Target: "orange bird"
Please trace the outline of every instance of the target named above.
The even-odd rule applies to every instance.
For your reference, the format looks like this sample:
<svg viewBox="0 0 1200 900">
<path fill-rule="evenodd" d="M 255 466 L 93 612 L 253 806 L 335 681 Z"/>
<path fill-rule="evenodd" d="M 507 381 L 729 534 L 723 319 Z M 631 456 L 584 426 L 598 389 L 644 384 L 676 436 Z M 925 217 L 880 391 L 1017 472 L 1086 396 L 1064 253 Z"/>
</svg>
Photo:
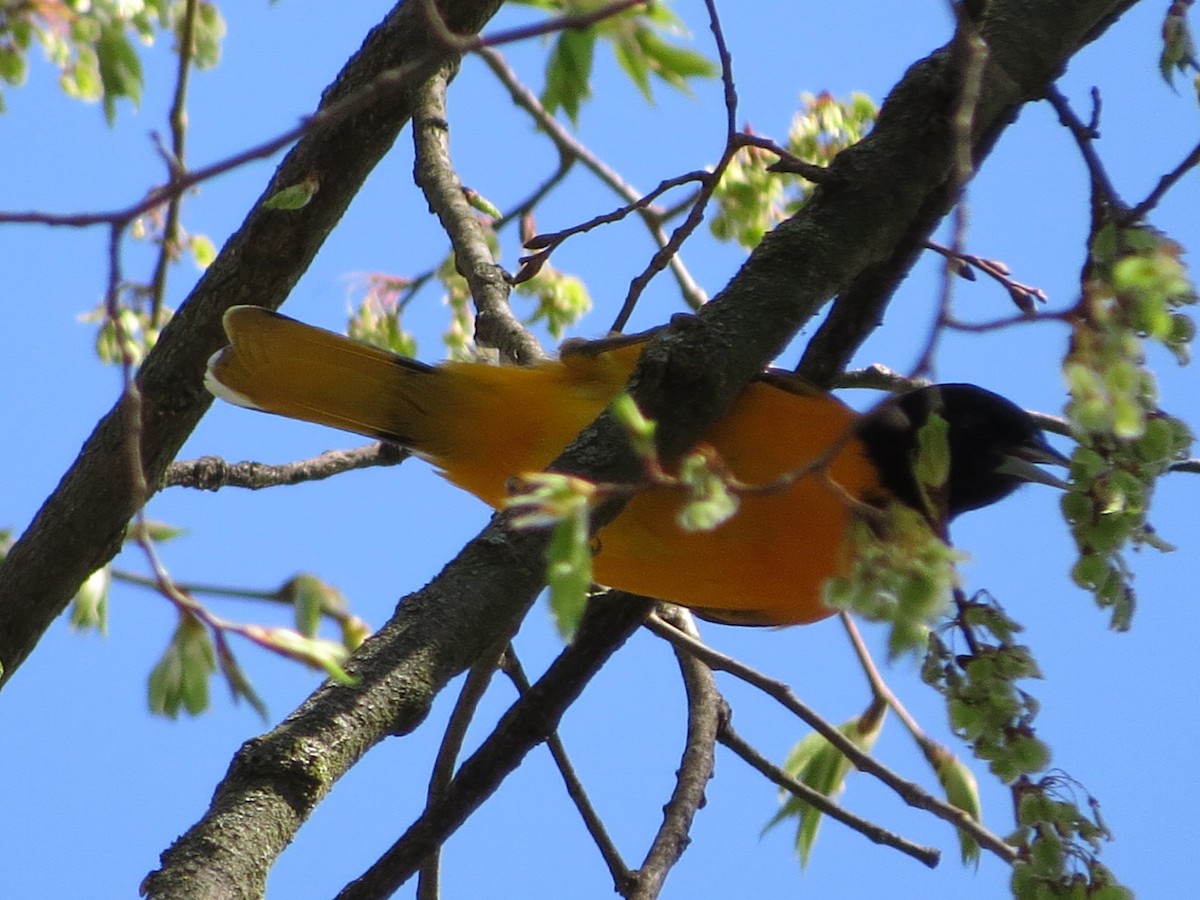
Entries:
<svg viewBox="0 0 1200 900">
<path fill-rule="evenodd" d="M 972 385 L 936 385 L 896 397 L 864 416 L 791 374 L 770 369 L 748 384 L 727 413 L 703 436 L 738 482 L 761 486 L 820 462 L 784 490 L 745 494 L 736 515 L 709 532 L 684 532 L 675 521 L 682 499 L 678 489 L 649 485 L 635 492 L 622 513 L 599 533 L 593 573 L 599 583 L 690 607 L 705 617 L 733 624 L 782 625 L 813 622 L 832 614 L 821 598 L 825 579 L 845 572 L 850 562 L 848 535 L 856 513 L 851 499 L 876 507 L 896 501 L 919 509 L 923 506 L 911 466 L 918 431 L 934 407 L 947 422 L 951 467 L 943 498 L 948 517 L 995 502 L 1028 481 L 1066 486 L 1036 463 L 1066 463 L 1025 411 L 1000 396 Z M 619 339 L 526 367 L 450 361 L 433 367 L 299 322 L 260 307 L 238 306 L 226 312 L 223 323 L 231 344 L 211 359 L 205 383 L 213 394 L 241 406 L 329 426 L 400 444 L 437 466 L 446 479 L 494 507 L 503 506 L 511 477 L 543 470 L 623 390 L 647 338 Z"/>
</svg>

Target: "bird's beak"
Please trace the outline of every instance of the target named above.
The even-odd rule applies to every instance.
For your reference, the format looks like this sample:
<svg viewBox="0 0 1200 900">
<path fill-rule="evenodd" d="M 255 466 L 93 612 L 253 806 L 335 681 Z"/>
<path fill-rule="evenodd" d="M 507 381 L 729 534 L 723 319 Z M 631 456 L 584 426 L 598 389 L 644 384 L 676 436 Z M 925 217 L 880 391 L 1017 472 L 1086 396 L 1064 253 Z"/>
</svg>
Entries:
<svg viewBox="0 0 1200 900">
<path fill-rule="evenodd" d="M 1066 490 L 1070 488 L 1069 483 L 1055 475 L 1040 468 L 1038 464 L 1048 464 L 1070 467 L 1070 460 L 1047 442 L 1043 436 L 1039 435 L 1029 443 L 1006 452 L 995 471 L 1010 475 L 1026 482 L 1038 483 Z"/>
</svg>

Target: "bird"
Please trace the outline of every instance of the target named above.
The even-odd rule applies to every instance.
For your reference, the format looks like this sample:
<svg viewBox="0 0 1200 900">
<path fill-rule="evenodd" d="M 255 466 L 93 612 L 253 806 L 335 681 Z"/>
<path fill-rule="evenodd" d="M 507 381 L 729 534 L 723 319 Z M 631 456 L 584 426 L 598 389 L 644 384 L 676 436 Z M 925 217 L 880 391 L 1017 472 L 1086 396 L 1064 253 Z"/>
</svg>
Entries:
<svg viewBox="0 0 1200 900">
<path fill-rule="evenodd" d="M 739 484 L 766 485 L 801 472 L 782 488 L 745 492 L 735 515 L 711 530 L 683 531 L 676 518 L 684 499 L 679 488 L 650 483 L 633 492 L 620 515 L 601 529 L 593 542 L 593 575 L 597 583 L 691 608 L 705 618 L 729 624 L 793 626 L 817 621 L 834 613 L 821 599 L 826 579 L 849 571 L 853 524 L 862 511 L 899 503 L 929 514 L 928 497 L 912 471 L 919 431 L 935 410 L 945 420 L 951 469 L 938 497 L 943 520 L 999 501 L 1028 481 L 1066 488 L 1066 483 L 1039 465 L 1067 465 L 1027 411 L 999 395 L 971 384 L 939 384 L 898 394 L 864 415 L 790 372 L 768 369 L 752 380 L 702 439 Z M 621 336 L 563 351 L 557 358 L 519 367 L 453 360 L 432 366 L 295 320 L 260 306 L 228 308 L 222 321 L 230 344 L 211 357 L 204 380 L 211 394 L 237 405 L 394 442 L 433 464 L 448 481 L 497 509 L 505 505 L 513 478 L 543 470 L 623 390 L 649 336 Z"/>
</svg>

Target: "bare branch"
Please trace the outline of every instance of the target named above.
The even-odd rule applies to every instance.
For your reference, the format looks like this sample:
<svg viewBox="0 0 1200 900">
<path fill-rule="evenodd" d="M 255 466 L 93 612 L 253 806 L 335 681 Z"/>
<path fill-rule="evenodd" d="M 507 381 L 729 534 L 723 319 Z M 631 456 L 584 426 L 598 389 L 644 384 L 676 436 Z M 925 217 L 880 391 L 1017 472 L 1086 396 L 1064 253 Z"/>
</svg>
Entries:
<svg viewBox="0 0 1200 900">
<path fill-rule="evenodd" d="M 470 669 L 441 740 L 431 772 L 426 804 L 427 808 L 438 802 L 452 779 L 455 765 L 470 725 L 500 661 L 509 651 L 502 649 L 498 654 L 482 657 Z M 421 867 L 416 895 L 418 900 L 439 900 L 440 846 L 427 856 Z"/>
<path fill-rule="evenodd" d="M 445 68 L 419 90 L 413 131 L 416 147 L 415 179 L 450 238 L 454 249 L 457 270 L 466 279 L 476 306 L 476 336 L 482 343 L 496 348 L 513 363 L 527 364 L 545 356 L 538 343 L 513 314 L 508 302 L 509 289 L 503 269 L 495 262 L 482 228 L 466 198 L 449 156 L 449 124 L 446 117 L 445 94 L 450 71 Z"/>
<path fill-rule="evenodd" d="M 1161 178 L 1149 195 L 1128 212 L 1124 218 L 1125 222 L 1132 224 L 1140 221 L 1159 204 L 1168 191 L 1186 174 L 1200 164 L 1200 143 L 1172 170 Z"/>
<path fill-rule="evenodd" d="M 1001 839 L 985 829 L 962 811 L 933 796 L 918 785 L 901 777 L 858 748 L 834 726 L 797 698 L 786 684 L 770 678 L 738 661 L 715 650 L 651 616 L 645 625 L 652 631 L 697 656 L 713 669 L 727 672 L 758 688 L 781 704 L 815 730 L 846 757 L 859 770 L 876 777 L 890 788 L 910 806 L 925 810 L 959 828 L 969 831 L 981 846 L 1008 862 L 1015 860 L 1015 851 Z"/>
<path fill-rule="evenodd" d="M 670 872 L 690 842 L 690 830 L 694 817 L 705 801 L 705 789 L 714 772 L 714 750 L 721 722 L 728 718 L 728 709 L 716 686 L 711 670 L 691 654 L 675 649 L 687 697 L 688 722 L 685 749 L 676 777 L 676 786 L 664 809 L 663 819 L 645 859 L 635 874 L 632 890 L 626 895 L 629 900 L 651 900 L 659 895 Z M 692 616 L 680 608 L 660 605 L 654 614 L 699 639 Z"/>
<path fill-rule="evenodd" d="M 182 18 L 179 23 L 176 45 L 178 60 L 174 97 L 168 115 L 171 132 L 171 147 L 168 159 L 168 169 L 172 182 L 186 170 L 185 156 L 187 127 L 186 101 L 194 47 L 194 37 L 198 0 L 187 0 Z M 159 324 L 165 294 L 167 273 L 170 263 L 178 258 L 182 193 L 175 193 L 169 201 L 163 225 L 159 250 L 149 289 L 151 305 L 150 313 L 152 322 Z"/>
<path fill-rule="evenodd" d="M 555 145 L 563 158 L 578 161 L 627 203 L 626 210 L 639 212 L 655 243 L 661 248 L 666 246 L 668 238 L 661 225 L 671 215 L 642 203 L 643 195 L 625 181 L 618 173 L 597 157 L 568 130 L 546 111 L 536 96 L 518 79 L 501 54 L 488 48 L 482 48 L 477 52 L 508 91 L 515 104 L 526 111 Z M 697 285 L 679 256 L 675 254 L 671 258 L 671 268 L 686 303 L 696 310 L 708 300 L 707 294 Z M 657 197 L 659 193 L 653 193 L 645 198 L 647 202 Z"/>
<path fill-rule="evenodd" d="M 570 797 L 584 822 L 585 827 L 595 843 L 613 879 L 615 891 L 624 895 L 630 882 L 631 874 L 612 839 L 590 800 L 566 753 L 565 746 L 555 730 L 547 736 L 546 743 Z M 501 662 L 501 667 L 522 696 L 529 692 L 531 685 L 511 645 Z"/>
<path fill-rule="evenodd" d="M 650 601 L 620 593 L 606 598 L 592 599 L 574 642 L 564 650 L 539 681 L 507 711 L 492 733 L 458 771 L 437 805 L 424 811 L 408 830 L 361 876 L 340 892 L 338 900 L 367 900 L 391 894 L 414 873 L 429 853 L 447 839 L 536 745 L 542 742 L 555 728 L 565 709 L 574 701 L 595 672 L 640 625 Z"/>
<path fill-rule="evenodd" d="M 940 852 L 937 848 L 920 846 L 870 821 L 858 816 L 831 800 L 827 796 L 796 779 L 771 762 L 748 743 L 725 720 L 718 736 L 719 742 L 728 748 L 766 778 L 819 811 L 858 832 L 876 843 L 894 848 L 934 869 L 940 861 Z"/>
<path fill-rule="evenodd" d="M 1127 206 L 1119 197 L 1095 148 L 1095 141 L 1098 137 L 1099 93 L 1094 88 L 1092 96 L 1095 111 L 1089 124 L 1083 123 L 1074 112 L 1065 96 L 1059 91 L 1056 85 L 1049 85 L 1044 96 L 1058 115 L 1061 123 L 1068 129 L 1077 144 L 1090 176 L 1094 196 L 1101 199 L 1113 209 L 1120 211 L 1126 210 Z"/>
<path fill-rule="evenodd" d="M 977 269 L 1004 286 L 1018 307 L 1027 314 L 1032 312 L 1034 302 L 1046 303 L 1048 298 L 1043 290 L 1021 282 L 1013 278 L 1007 266 L 997 260 L 984 258 L 967 252 L 961 247 L 956 248 L 948 247 L 931 240 L 925 243 L 926 248 L 935 251 L 947 259 L 960 263 L 961 267 L 954 274 L 974 280 L 974 276 L 965 274 Z"/>
<path fill-rule="evenodd" d="M 387 442 L 375 442 L 355 449 L 326 451 L 315 457 L 281 465 L 272 465 L 249 461 L 229 463 L 217 457 L 207 456 L 173 463 L 168 467 L 161 484 L 162 488 L 179 486 L 214 492 L 224 487 L 235 487 L 253 490 L 322 480 L 349 471 L 365 468 L 397 465 L 410 457 L 409 450 Z"/>
<path fill-rule="evenodd" d="M 701 225 L 708 202 L 739 148 L 739 133 L 737 127 L 737 97 L 731 57 L 726 44 L 718 12 L 714 0 L 706 0 L 710 28 L 717 48 L 724 94 L 726 117 L 726 143 L 720 159 L 706 178 L 702 180 L 694 202 L 682 224 L 676 227 L 667 243 L 656 252 L 642 272 L 632 280 L 628 293 L 611 327 L 610 331 L 622 331 L 642 294 L 656 274 L 661 271 L 679 251 L 685 241 Z"/>
</svg>

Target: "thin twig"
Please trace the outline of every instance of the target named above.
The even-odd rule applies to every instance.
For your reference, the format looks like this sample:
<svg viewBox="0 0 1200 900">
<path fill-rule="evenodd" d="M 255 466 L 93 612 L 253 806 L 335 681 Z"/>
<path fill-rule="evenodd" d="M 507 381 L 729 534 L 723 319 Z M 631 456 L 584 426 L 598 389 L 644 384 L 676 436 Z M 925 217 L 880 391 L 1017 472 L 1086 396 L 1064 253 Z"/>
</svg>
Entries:
<svg viewBox="0 0 1200 900">
<path fill-rule="evenodd" d="M 947 259 L 968 267 L 965 271 L 969 272 L 973 269 L 977 269 L 995 280 L 1006 288 L 1015 302 L 1022 311 L 1028 311 L 1035 301 L 1045 303 L 1049 299 L 1043 290 L 1018 281 L 1012 277 L 1008 269 L 999 261 L 978 256 L 967 252 L 962 248 L 950 248 L 931 240 L 926 240 L 925 247 L 938 253 Z M 954 273 L 961 276 L 961 269 Z M 972 274 L 969 280 L 975 280 Z"/>
<path fill-rule="evenodd" d="M 615 332 L 623 330 L 642 294 L 651 281 L 679 251 L 683 244 L 702 223 L 708 202 L 738 150 L 739 133 L 736 125 L 738 103 L 731 56 L 726 43 L 718 12 L 714 0 L 706 0 L 705 4 L 719 59 L 726 115 L 726 142 L 721 158 L 701 184 L 694 203 L 684 220 L 672 233 L 668 242 L 656 252 L 641 273 L 632 280 L 625 299 L 610 329 Z"/>
<path fill-rule="evenodd" d="M 449 151 L 449 124 L 446 117 L 446 92 L 450 71 L 448 66 L 429 79 L 417 92 L 413 129 L 416 151 L 415 180 L 450 238 L 454 250 L 456 269 L 466 280 L 476 307 L 476 337 L 482 342 L 497 349 L 513 363 L 527 364 L 545 356 L 537 341 L 513 314 L 508 301 L 509 289 L 503 270 L 495 261 L 483 229 L 464 194 L 463 187 L 453 167 Z"/>
<path fill-rule="evenodd" d="M 884 681 L 872 657 L 852 616 L 846 612 L 840 612 L 839 618 L 851 642 L 853 648 L 867 678 L 874 695 L 887 703 L 911 734 L 920 741 L 926 740 L 923 730 Z"/>
<path fill-rule="evenodd" d="M 957 200 L 952 215 L 953 230 L 950 251 L 953 256 L 961 256 L 965 249 L 969 213 L 965 197 L 966 188 L 975 173 L 972 152 L 976 111 L 981 93 L 983 76 L 990 52 L 981 32 L 979 19 L 973 18 L 966 4 L 955 4 L 954 10 L 958 22 L 952 48 L 961 76 L 951 132 L 953 163 L 951 193 Z M 913 372 L 917 377 L 932 377 L 936 352 L 946 323 L 952 316 L 956 269 L 952 257 L 948 255 L 943 270 L 939 295 L 937 317 Z"/>
<path fill-rule="evenodd" d="M 718 736 L 718 741 L 728 748 L 766 778 L 822 813 L 842 823 L 876 843 L 894 848 L 932 868 L 936 867 L 940 860 L 940 852 L 937 848 L 921 846 L 849 811 L 831 800 L 825 795 L 800 781 L 772 763 L 748 743 L 725 720 Z"/>
<path fill-rule="evenodd" d="M 569 796 L 583 820 L 585 827 L 598 849 L 613 879 L 615 890 L 623 895 L 631 881 L 631 873 L 605 826 L 592 804 L 568 756 L 557 730 L 548 735 L 546 743 Z M 511 645 L 501 661 L 501 669 L 510 679 L 522 697 L 530 690 L 530 682 Z"/>
<path fill-rule="evenodd" d="M 668 244 L 668 238 L 661 225 L 674 214 L 640 203 L 643 195 L 576 138 L 543 107 L 536 95 L 522 83 L 500 53 L 487 48 L 481 48 L 478 53 L 509 93 L 515 104 L 526 111 L 554 144 L 560 154 L 576 160 L 616 194 L 626 201 L 626 209 L 639 214 L 657 245 L 662 248 Z M 707 302 L 707 294 L 696 283 L 679 255 L 671 256 L 671 269 L 685 301 L 694 310 Z"/>
<path fill-rule="evenodd" d="M 168 170 L 172 181 L 186 170 L 185 156 L 187 129 L 186 99 L 191 68 L 198 0 L 187 0 L 178 28 L 177 41 L 178 62 L 174 95 L 168 116 L 172 142 L 168 160 Z M 155 326 L 159 325 L 164 302 L 167 272 L 170 264 L 179 254 L 180 219 L 183 193 L 174 193 L 168 202 L 158 254 L 149 288 L 150 306 L 150 322 Z"/>
<path fill-rule="evenodd" d="M 459 53 L 465 53 L 506 43 L 511 43 L 566 30 L 583 29 L 637 6 L 646 5 L 651 0 L 617 0 L 594 10 L 551 18 L 541 23 L 509 29 L 486 37 L 481 35 L 463 36 L 452 32 L 443 20 L 434 0 L 418 0 L 433 37 L 449 50 Z"/>
<path fill-rule="evenodd" d="M 696 655 L 712 668 L 727 672 L 759 689 L 777 701 L 824 737 L 858 769 L 876 777 L 890 788 L 910 806 L 925 810 L 959 828 L 969 831 L 981 846 L 1008 862 L 1015 860 L 1015 851 L 1000 838 L 981 826 L 961 810 L 935 797 L 916 784 L 903 778 L 857 748 L 840 730 L 817 714 L 797 697 L 786 684 L 770 678 L 738 661 L 686 635 L 652 615 L 646 622 L 646 627 L 675 644 L 683 647 Z"/>
<path fill-rule="evenodd" d="M 326 451 L 314 457 L 282 465 L 271 465 L 248 461 L 230 463 L 218 457 L 208 456 L 173 463 L 167 468 L 161 487 L 184 487 L 212 491 L 225 487 L 234 487 L 254 490 L 321 480 L 349 471 L 370 467 L 398 465 L 411 455 L 408 450 L 387 442 L 375 442 L 354 449 Z"/>
<path fill-rule="evenodd" d="M 1074 112 L 1066 98 L 1055 85 L 1050 85 L 1046 91 L 1045 98 L 1056 112 L 1060 121 L 1070 132 L 1076 143 L 1084 161 L 1092 183 L 1094 196 L 1100 197 L 1114 210 L 1123 211 L 1127 208 L 1117 193 L 1095 148 L 1094 143 L 1097 136 L 1097 116 L 1093 116 L 1093 122 L 1089 124 L 1083 123 Z M 1098 108 L 1099 98 L 1098 92 L 1093 92 L 1093 102 Z"/>
<path fill-rule="evenodd" d="M 456 762 L 461 751 L 467 732 L 501 658 L 507 653 L 503 647 L 498 653 L 484 655 L 470 668 L 443 735 L 431 771 L 427 794 L 426 809 L 438 802 L 452 779 Z M 420 868 L 416 893 L 417 900 L 439 900 L 440 845 L 432 849 Z"/>
<path fill-rule="evenodd" d="M 1129 211 L 1123 218 L 1124 224 L 1134 224 L 1144 219 L 1147 214 L 1155 208 L 1169 190 L 1188 172 L 1200 164 L 1200 144 L 1197 144 L 1178 166 L 1162 177 L 1148 196 Z"/>
</svg>

